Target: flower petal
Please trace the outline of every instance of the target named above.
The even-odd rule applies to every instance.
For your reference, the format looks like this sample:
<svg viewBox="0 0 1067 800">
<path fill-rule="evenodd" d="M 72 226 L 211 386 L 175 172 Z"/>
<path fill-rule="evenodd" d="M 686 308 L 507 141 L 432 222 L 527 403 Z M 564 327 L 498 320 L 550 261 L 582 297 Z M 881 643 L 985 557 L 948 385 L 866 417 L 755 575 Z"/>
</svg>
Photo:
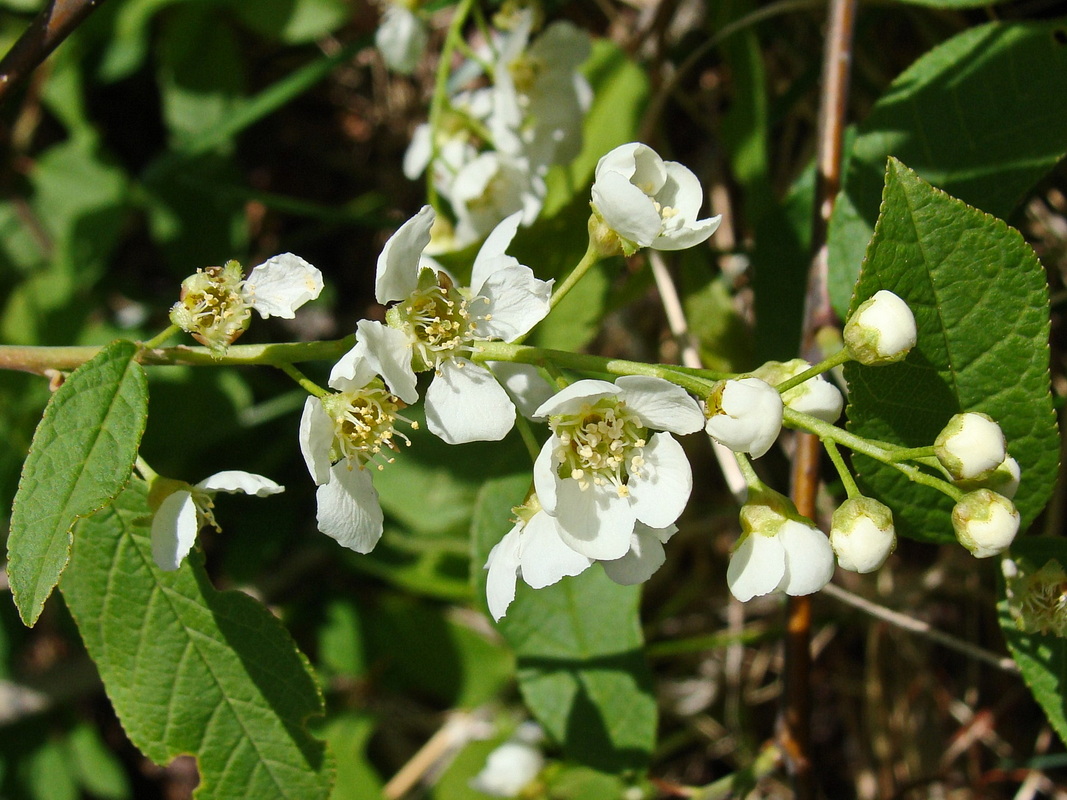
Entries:
<svg viewBox="0 0 1067 800">
<path fill-rule="evenodd" d="M 680 387 L 660 378 L 645 376 L 622 376 L 615 380 L 628 407 L 639 415 L 644 426 L 680 434 L 689 434 L 701 430 L 705 424 L 705 418 L 696 400 Z"/>
<path fill-rule="evenodd" d="M 377 262 L 375 296 L 379 303 L 385 304 L 405 298 L 416 289 L 420 258 L 430 241 L 430 229 L 436 217 L 431 206 L 425 205 L 417 214 L 402 225 L 386 242 Z"/>
<path fill-rule="evenodd" d="M 380 539 L 383 528 L 383 514 L 376 491 L 372 483 L 370 470 L 359 467 L 350 467 L 344 460 L 330 468 L 330 481 L 316 491 L 318 529 L 331 537 L 344 547 L 360 553 L 369 553 Z"/>
<path fill-rule="evenodd" d="M 622 585 L 633 585 L 647 581 L 665 561 L 665 551 L 658 531 L 637 521 L 631 540 L 630 551 L 620 559 L 601 562 L 605 572 L 611 580 Z M 677 530 L 672 524 L 672 533 Z"/>
<path fill-rule="evenodd" d="M 480 294 L 480 288 L 488 276 L 498 269 L 519 264 L 518 260 L 504 253 L 515 236 L 522 218 L 522 212 L 517 212 L 502 220 L 489 235 L 479 250 L 473 265 L 470 285 L 476 294 Z"/>
<path fill-rule="evenodd" d="M 418 401 L 417 379 L 412 367 L 412 353 L 407 336 L 404 332 L 372 320 L 361 320 L 357 325 L 357 343 L 354 349 L 365 358 L 373 373 L 381 375 L 390 391 L 406 403 L 412 404 Z M 367 384 L 363 382 L 357 389 Z"/>
<path fill-rule="evenodd" d="M 622 557 L 629 549 L 636 518 L 629 501 L 617 495 L 613 487 L 603 487 L 591 486 L 583 492 L 575 479 L 568 478 L 558 482 L 557 492 L 556 516 L 560 527 L 560 535 L 564 542 L 579 553 L 598 560 L 612 560 Z"/>
<path fill-rule="evenodd" d="M 518 409 L 525 417 L 532 418 L 538 407 L 552 397 L 556 387 L 543 377 L 538 368 L 531 365 L 512 362 L 487 362 L 487 366 L 504 386 Z"/>
<path fill-rule="evenodd" d="M 487 318 L 480 326 L 479 334 L 510 342 L 529 331 L 549 313 L 553 281 L 543 281 L 536 278 L 530 268 L 518 264 L 498 270 L 489 275 L 481 286 L 479 294 L 488 300 Z"/>
<path fill-rule="evenodd" d="M 464 359 L 451 359 L 442 364 L 426 392 L 425 407 L 427 425 L 430 431 L 449 444 L 456 444 L 477 441 L 499 441 L 511 431 L 515 421 L 515 408 L 506 392 L 487 369 Z"/>
<path fill-rule="evenodd" d="M 785 573 L 785 551 L 778 536 L 767 536 L 757 533 L 749 533 L 739 544 L 731 556 L 727 573 L 727 580 L 731 593 L 742 602 L 746 602 L 756 596 L 761 596 L 776 590 L 781 582 Z"/>
<path fill-rule="evenodd" d="M 560 482 L 557 473 L 557 464 L 554 454 L 554 450 L 558 443 L 557 437 L 551 436 L 542 446 L 535 460 L 533 468 L 534 487 L 543 509 L 550 514 L 554 514 L 557 506 L 557 487 Z"/>
<path fill-rule="evenodd" d="M 777 589 L 793 596 L 807 595 L 820 590 L 831 580 L 834 569 L 834 557 L 832 548 L 828 539 L 822 532 L 815 528 L 794 520 L 788 520 L 779 529 L 777 537 L 781 542 L 785 555 L 785 572 Z"/>
<path fill-rule="evenodd" d="M 593 402 L 603 397 L 611 397 L 619 395 L 619 390 L 616 384 L 601 380 L 585 379 L 576 382 L 558 392 L 535 411 L 534 418 L 540 420 L 561 412 L 569 405 L 576 409 L 584 402 Z"/>
<path fill-rule="evenodd" d="M 488 571 L 486 586 L 486 595 L 488 607 L 493 618 L 498 621 L 505 615 L 507 609 L 515 597 L 517 576 L 519 568 L 519 552 L 521 523 L 517 523 L 490 551 L 485 567 Z"/>
<path fill-rule="evenodd" d="M 695 221 L 675 227 L 667 227 L 657 239 L 650 244 L 651 248 L 663 251 L 672 251 L 686 249 L 702 243 L 715 233 L 721 223 L 722 215 L 718 215 L 708 219 Z"/>
<path fill-rule="evenodd" d="M 318 297 L 324 286 L 321 272 L 302 258 L 291 253 L 284 253 L 273 257 L 253 269 L 246 282 L 246 287 L 253 297 L 252 305 L 264 319 L 271 316 L 289 319 L 295 318 L 295 310 L 305 303 Z"/>
<path fill-rule="evenodd" d="M 358 342 L 336 362 L 331 370 L 328 383 L 330 387 L 340 391 L 350 391 L 365 387 L 377 375 L 377 367 L 366 356 L 366 347 Z"/>
<path fill-rule="evenodd" d="M 300 449 L 310 474 L 317 485 L 326 484 L 330 479 L 330 467 L 329 452 L 333 441 L 334 431 L 333 421 L 326 412 L 320 400 L 314 397 L 307 397 L 300 421 L 299 438 Z"/>
<path fill-rule="evenodd" d="M 690 464 L 680 444 L 668 433 L 658 433 L 653 435 L 644 450 L 645 465 L 640 477 L 632 476 L 629 483 L 631 505 L 636 518 L 654 528 L 662 528 L 672 524 L 684 510 L 692 489 L 692 473 Z"/>
<path fill-rule="evenodd" d="M 192 547 L 199 529 L 196 508 L 190 492 L 179 489 L 165 498 L 152 518 L 151 531 L 151 542 L 153 559 L 160 569 L 167 571 L 176 571 Z"/>
<path fill-rule="evenodd" d="M 238 470 L 230 470 L 217 473 L 196 484 L 197 488 L 212 492 L 241 493 L 263 497 L 284 492 L 284 487 L 261 475 Z"/>
<path fill-rule="evenodd" d="M 580 574 L 592 564 L 592 560 L 569 547 L 560 536 L 557 520 L 542 510 L 535 514 L 525 526 L 520 542 L 520 563 L 522 579 L 531 587 L 538 589 L 554 584 L 566 576 L 575 576 Z"/>
<path fill-rule="evenodd" d="M 607 225 L 623 238 L 634 242 L 643 247 L 649 246 L 660 233 L 662 221 L 651 198 L 618 172 L 607 172 L 597 178 L 592 188 L 592 203 Z"/>
</svg>

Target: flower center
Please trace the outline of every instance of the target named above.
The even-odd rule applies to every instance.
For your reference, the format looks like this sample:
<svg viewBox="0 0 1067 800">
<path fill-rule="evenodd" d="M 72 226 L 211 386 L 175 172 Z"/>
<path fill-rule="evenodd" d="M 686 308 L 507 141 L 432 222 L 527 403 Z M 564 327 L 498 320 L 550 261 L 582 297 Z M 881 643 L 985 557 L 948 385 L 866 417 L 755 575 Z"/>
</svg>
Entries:
<svg viewBox="0 0 1067 800">
<path fill-rule="evenodd" d="M 215 519 L 213 511 L 214 507 L 214 492 L 207 491 L 190 486 L 189 489 L 194 506 L 196 510 L 198 530 L 209 525 L 217 531 L 221 533 L 221 528 Z"/>
<path fill-rule="evenodd" d="M 214 350 L 224 349 L 247 329 L 251 315 L 251 301 L 246 289 L 242 270 L 236 261 L 230 261 L 223 267 L 214 266 L 199 270 L 183 281 L 179 302 L 172 307 L 170 317 L 172 321 L 199 341 Z"/>
<path fill-rule="evenodd" d="M 382 387 L 372 384 L 361 389 L 338 393 L 323 399 L 323 407 L 334 422 L 334 438 L 331 448 L 331 461 L 346 460 L 352 466 L 362 467 L 379 456 L 384 447 L 395 452 L 399 449 L 393 439 L 397 435 L 410 445 L 408 438 L 395 430 L 395 423 L 399 418 L 417 428 L 417 423 L 411 422 L 399 414 L 401 402 Z M 384 457 L 385 462 L 392 463 L 392 457 Z M 384 465 L 378 463 L 378 469 L 383 469 Z"/>
<path fill-rule="evenodd" d="M 427 286 L 420 285 L 407 299 L 392 309 L 397 321 L 397 326 L 406 331 L 412 341 L 413 357 L 413 368 L 416 372 L 438 367 L 440 363 L 469 349 L 470 343 L 479 338 L 477 331 L 479 321 L 488 318 L 472 313 L 472 306 L 489 302 L 481 296 L 468 300 L 444 273 L 437 273 L 437 283 Z"/>
<path fill-rule="evenodd" d="M 559 441 L 554 454 L 560 465 L 559 476 L 576 479 L 582 492 L 592 486 L 613 485 L 619 497 L 627 497 L 629 493 L 628 481 L 641 477 L 644 464 L 643 449 L 646 443 L 647 432 L 638 416 L 628 409 L 625 402 L 612 398 L 603 398 L 593 403 L 584 403 L 576 413 L 565 413 L 551 417 L 550 426 Z"/>
</svg>

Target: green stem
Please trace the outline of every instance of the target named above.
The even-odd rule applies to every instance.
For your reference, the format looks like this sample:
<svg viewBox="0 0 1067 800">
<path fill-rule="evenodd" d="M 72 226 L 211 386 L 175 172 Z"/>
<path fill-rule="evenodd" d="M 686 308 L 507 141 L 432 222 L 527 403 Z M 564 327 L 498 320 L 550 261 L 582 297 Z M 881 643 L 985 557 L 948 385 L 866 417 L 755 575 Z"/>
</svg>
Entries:
<svg viewBox="0 0 1067 800">
<path fill-rule="evenodd" d="M 154 349 L 159 347 L 173 336 L 179 333 L 182 329 L 178 325 L 172 324 L 156 336 L 145 342 L 143 346 L 146 349 Z"/>
<path fill-rule="evenodd" d="M 324 389 L 304 375 L 301 371 L 291 364 L 280 364 L 276 366 L 291 378 L 310 394 L 321 399 L 327 397 L 332 393 Z"/>
<path fill-rule="evenodd" d="M 823 440 L 822 443 L 839 475 L 846 490 L 846 494 L 850 498 L 862 497 L 862 493 L 859 489 L 838 447 L 834 442 L 827 440 Z"/>
<path fill-rule="evenodd" d="M 750 494 L 757 493 L 765 486 L 756 472 L 749 458 L 744 453 L 734 452 L 735 459 L 744 478 Z"/>
<path fill-rule="evenodd" d="M 524 363 L 546 368 L 551 365 L 580 371 L 605 373 L 615 375 L 641 375 L 661 378 L 677 385 L 702 398 L 709 395 L 716 381 L 683 374 L 664 366 L 598 356 L 502 342 L 480 342 L 471 357 L 476 362 L 498 361 Z"/>
<path fill-rule="evenodd" d="M 801 373 L 775 386 L 781 394 L 797 386 L 814 377 L 852 360 L 852 356 L 847 349 L 843 349 L 831 356 Z"/>
<path fill-rule="evenodd" d="M 577 283 L 601 258 L 591 239 L 585 253 L 572 271 L 554 291 L 550 300 L 550 309 L 555 307 L 569 292 Z"/>
<path fill-rule="evenodd" d="M 902 448 L 893 450 L 893 460 L 898 461 L 926 459 L 933 457 L 936 458 L 935 446 L 930 445 L 926 446 L 913 448 Z"/>
<path fill-rule="evenodd" d="M 154 480 L 158 477 L 158 473 L 152 469 L 142 457 L 138 454 L 135 464 L 138 471 L 141 475 L 145 482 L 151 485 Z"/>
</svg>

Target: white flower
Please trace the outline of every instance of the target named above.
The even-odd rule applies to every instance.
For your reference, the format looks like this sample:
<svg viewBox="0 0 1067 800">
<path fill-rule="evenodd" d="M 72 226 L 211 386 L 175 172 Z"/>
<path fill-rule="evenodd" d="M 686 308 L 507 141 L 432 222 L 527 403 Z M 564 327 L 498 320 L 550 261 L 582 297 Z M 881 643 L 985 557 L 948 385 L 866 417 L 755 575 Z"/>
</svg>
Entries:
<svg viewBox="0 0 1067 800">
<path fill-rule="evenodd" d="M 307 397 L 300 423 L 299 437 L 301 452 L 312 478 L 319 487 L 316 493 L 318 529 L 335 539 L 343 546 L 361 553 L 370 552 L 382 535 L 383 515 L 371 477 L 372 462 L 390 461 L 382 450 L 395 450 L 394 436 L 404 437 L 395 430 L 396 420 L 408 421 L 398 413 L 403 404 L 382 385 L 369 361 L 357 352 L 349 352 L 335 368 L 328 385 L 339 391 L 324 398 Z"/>
<path fill-rule="evenodd" d="M 844 344 L 856 361 L 866 365 L 879 365 L 897 362 L 905 358 L 917 341 L 917 329 L 913 313 L 905 301 L 895 294 L 887 290 L 880 290 L 860 305 L 847 321 L 843 330 Z"/>
<path fill-rule="evenodd" d="M 393 71 L 403 74 L 409 74 L 413 72 L 426 47 L 428 36 L 427 26 L 424 21 L 403 3 L 389 3 L 383 11 L 382 20 L 375 34 L 375 45 L 381 53 L 386 66 Z"/>
<path fill-rule="evenodd" d="M 448 244 L 450 250 L 461 249 L 483 238 L 506 218 L 518 213 L 523 224 L 531 224 L 540 212 L 547 189 L 543 178 L 524 157 L 489 151 L 478 155 L 457 173 L 451 187 L 451 202 L 457 218 L 453 238 Z M 445 251 L 434 247 L 430 252 L 437 253 Z"/>
<path fill-rule="evenodd" d="M 857 497 L 846 500 L 833 514 L 829 541 L 842 568 L 859 573 L 868 573 L 881 567 L 897 545 L 891 510 L 878 501 L 868 497 Z"/>
<path fill-rule="evenodd" d="M 812 525 L 793 519 L 781 518 L 777 525 L 751 530 L 743 534 L 730 559 L 727 575 L 727 581 L 731 592 L 739 601 L 746 602 L 754 597 L 776 592 L 783 592 L 796 597 L 817 592 L 826 585 L 832 576 L 834 567 L 834 555 L 827 537 Z M 744 508 L 742 518 L 744 526 Z"/>
<path fill-rule="evenodd" d="M 519 215 L 513 215 L 499 224 L 487 238 L 474 261 L 471 288 L 456 287 L 444 273 L 420 267 L 420 259 L 435 215 L 428 205 L 390 237 L 378 261 L 376 296 L 381 304 L 395 303 L 387 312 L 388 325 L 364 320 L 358 324 L 358 351 L 398 397 L 409 403 L 416 401 L 415 372 L 433 369 L 435 373 L 424 402 L 429 430 L 450 444 L 482 440 L 501 440 L 514 426 L 515 408 L 507 393 L 488 369 L 470 360 L 479 342 L 494 339 L 512 341 L 527 332 L 548 313 L 552 282 L 536 280 L 532 271 L 504 252 L 517 231 Z"/>
<path fill-rule="evenodd" d="M 592 559 L 580 554 L 568 546 L 561 537 L 558 521 L 543 511 L 534 501 L 535 508 L 526 507 L 514 509 L 520 518 L 514 526 L 490 552 L 485 567 L 488 571 L 486 591 L 489 610 L 495 620 L 500 620 L 515 597 L 517 577 L 521 577 L 532 588 L 539 589 L 556 583 L 564 577 L 578 575 L 592 564 Z"/>
<path fill-rule="evenodd" d="M 616 148 L 600 159 L 596 168 L 592 194 L 593 209 L 606 226 L 620 238 L 623 252 L 629 254 L 642 247 L 664 250 L 680 250 L 702 243 L 712 235 L 720 224 L 721 216 L 697 220 L 703 200 L 703 190 L 696 175 L 678 162 L 664 162 L 651 148 L 639 143 L 630 143 Z"/>
<path fill-rule="evenodd" d="M 839 417 L 843 409 L 844 400 L 840 390 L 822 375 L 818 375 L 780 394 L 785 405 L 794 410 L 817 418 L 833 424 Z M 774 386 L 782 383 L 800 374 L 810 368 L 811 364 L 803 359 L 798 358 L 787 362 L 769 361 L 754 371 L 751 376 L 759 378 Z"/>
<path fill-rule="evenodd" d="M 173 489 L 160 502 L 152 519 L 151 530 L 152 555 L 157 565 L 164 571 L 176 570 L 192 548 L 198 531 L 206 524 L 221 530 L 215 520 L 213 512 L 215 494 L 220 491 L 228 493 L 243 493 L 262 497 L 283 492 L 285 488 L 267 478 L 243 471 L 232 470 L 217 473 L 194 485 L 158 478 L 153 484 L 153 496 L 158 483 L 164 490 Z"/>
<path fill-rule="evenodd" d="M 209 348 L 218 356 L 248 328 L 253 308 L 265 319 L 271 316 L 292 319 L 299 307 L 318 296 L 323 287 L 322 273 L 303 259 L 288 252 L 273 257 L 254 268 L 246 279 L 239 263 L 231 260 L 223 266 L 200 269 L 182 282 L 180 300 L 170 310 L 170 320 Z"/>
<path fill-rule="evenodd" d="M 669 433 L 651 433 L 658 429 L 685 435 L 701 429 L 703 417 L 695 400 L 679 387 L 656 377 L 624 376 L 614 383 L 598 380 L 581 380 L 561 391 L 537 410 L 536 418 L 547 419 L 552 433 L 534 463 L 534 482 L 542 507 L 559 521 L 561 536 L 569 546 L 591 559 L 610 560 L 621 558 L 629 551 L 637 521 L 654 528 L 666 528 L 676 520 L 684 508 L 692 487 L 691 468 L 681 447 Z"/>
<path fill-rule="evenodd" d="M 539 774 L 545 763 L 544 757 L 539 747 L 542 737 L 539 727 L 533 723 L 519 725 L 511 739 L 489 753 L 484 768 L 470 782 L 470 788 L 495 797 L 517 797 Z"/>
<path fill-rule="evenodd" d="M 953 416 L 935 440 L 935 451 L 939 461 L 954 479 L 968 481 L 982 478 L 990 474 L 1006 460 L 1006 441 L 1000 426 L 988 415 L 978 412 L 966 412 Z"/>
<path fill-rule="evenodd" d="M 674 523 L 662 528 L 653 528 L 638 521 L 631 536 L 630 550 L 619 559 L 600 561 L 606 574 L 615 582 L 622 585 L 633 585 L 647 581 L 663 564 L 666 558 L 663 546 L 678 530 Z"/>
<path fill-rule="evenodd" d="M 988 489 L 980 489 L 964 495 L 955 505 L 952 512 L 952 522 L 958 541 L 977 558 L 983 558 L 999 554 L 1009 547 L 1018 531 L 1020 523 L 1020 516 L 1011 500 Z"/>
<path fill-rule="evenodd" d="M 983 474 L 974 479 L 958 479 L 954 481 L 957 487 L 966 492 L 981 488 L 987 488 L 1009 499 L 1013 499 L 1018 489 L 1021 479 L 1021 470 L 1019 464 L 1014 458 L 1008 456 L 995 469 L 988 473 Z"/>
<path fill-rule="evenodd" d="M 783 402 L 779 392 L 763 380 L 753 377 L 721 381 L 708 399 L 706 432 L 722 444 L 735 452 L 748 452 L 756 459 L 768 451 L 780 433 L 783 415 Z"/>
</svg>

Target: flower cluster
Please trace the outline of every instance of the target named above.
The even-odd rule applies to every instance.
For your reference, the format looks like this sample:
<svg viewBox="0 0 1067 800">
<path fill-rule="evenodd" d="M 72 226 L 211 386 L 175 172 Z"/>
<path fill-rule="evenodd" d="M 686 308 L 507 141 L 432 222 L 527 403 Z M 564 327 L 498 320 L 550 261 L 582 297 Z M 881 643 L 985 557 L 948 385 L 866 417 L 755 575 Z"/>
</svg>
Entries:
<svg viewBox="0 0 1067 800">
<path fill-rule="evenodd" d="M 587 35 L 569 21 L 555 21 L 534 37 L 538 18 L 533 7 L 528 7 L 496 15 L 494 36 L 472 50 L 474 56 L 456 68 L 450 85 L 454 87 L 434 129 L 427 122 L 416 129 L 404 161 L 404 175 L 414 180 L 429 168 L 434 191 L 449 204 L 455 216 L 453 225 L 439 218 L 429 250 L 432 254 L 460 250 L 484 238 L 502 219 L 518 213 L 523 224 L 530 224 L 540 212 L 546 193 L 545 174 L 551 165 L 569 163 L 579 153 L 582 143 L 582 122 L 593 97 L 588 83 L 578 70 L 592 51 Z"/>
</svg>

